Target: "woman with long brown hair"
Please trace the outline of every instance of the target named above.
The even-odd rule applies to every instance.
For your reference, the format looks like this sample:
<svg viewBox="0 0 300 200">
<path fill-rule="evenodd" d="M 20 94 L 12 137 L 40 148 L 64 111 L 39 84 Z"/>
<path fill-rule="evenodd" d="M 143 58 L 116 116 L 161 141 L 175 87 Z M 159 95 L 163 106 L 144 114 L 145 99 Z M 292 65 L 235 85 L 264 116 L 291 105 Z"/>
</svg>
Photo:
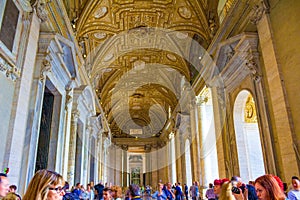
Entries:
<svg viewBox="0 0 300 200">
<path fill-rule="evenodd" d="M 26 192 L 23 198 L 23 200 L 60 200 L 62 199 L 64 194 L 65 194 L 63 187 L 65 183 L 63 177 L 59 174 L 55 172 L 48 170 L 44 169 L 36 172 L 36 173 L 30 182 Z"/>
<path fill-rule="evenodd" d="M 286 198 L 286 197 L 283 191 L 276 180 L 273 176 L 273 175 L 268 174 L 258 177 L 255 181 L 255 185 L 256 193 L 258 197 L 259 200 L 285 200 Z"/>
</svg>

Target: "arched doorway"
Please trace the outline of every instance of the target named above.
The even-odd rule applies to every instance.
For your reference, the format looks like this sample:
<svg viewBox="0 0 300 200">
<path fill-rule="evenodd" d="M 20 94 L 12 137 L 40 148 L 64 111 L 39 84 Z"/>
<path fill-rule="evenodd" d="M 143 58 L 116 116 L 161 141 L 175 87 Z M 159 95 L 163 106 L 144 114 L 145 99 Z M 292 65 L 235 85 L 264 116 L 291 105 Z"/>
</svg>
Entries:
<svg viewBox="0 0 300 200">
<path fill-rule="evenodd" d="M 257 121 L 256 106 L 253 97 L 250 92 L 246 90 L 242 90 L 237 96 L 234 106 L 234 124 L 236 139 L 238 155 L 240 174 L 244 181 L 254 180 L 259 176 L 265 174 L 263 158 L 261 143 L 258 125 Z"/>
</svg>

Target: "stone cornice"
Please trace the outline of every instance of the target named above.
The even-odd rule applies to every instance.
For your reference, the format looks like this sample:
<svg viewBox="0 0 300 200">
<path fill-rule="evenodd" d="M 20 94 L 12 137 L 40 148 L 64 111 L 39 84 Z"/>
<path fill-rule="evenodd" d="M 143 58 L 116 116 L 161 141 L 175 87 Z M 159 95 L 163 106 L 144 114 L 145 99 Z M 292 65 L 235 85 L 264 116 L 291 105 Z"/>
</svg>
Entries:
<svg viewBox="0 0 300 200">
<path fill-rule="evenodd" d="M 159 138 L 135 138 L 137 139 L 129 138 L 113 138 L 112 141 L 112 143 L 116 145 L 122 147 L 129 146 L 142 147 L 146 153 L 147 152 L 148 152 L 155 149 L 160 148 L 166 145 L 166 141 L 163 141 Z"/>
<path fill-rule="evenodd" d="M 250 23 L 251 16 L 253 15 L 253 8 L 254 8 L 262 1 L 258 0 L 236 0 L 220 25 L 220 26 L 213 40 L 208 49 L 208 52 L 213 55 L 215 55 L 217 48 L 218 44 L 229 37 L 231 37 L 230 35 L 233 31 L 235 29 L 239 29 L 237 26 L 244 24 Z M 242 32 L 246 30 L 239 30 L 239 33 L 235 33 L 238 34 Z M 265 0 L 263 1 L 267 1 L 269 0 Z M 265 3 L 264 6 L 266 8 Z"/>
<path fill-rule="evenodd" d="M 258 38 L 257 34 L 250 33 L 244 33 L 229 39 L 221 43 L 217 51 L 216 60 L 217 66 L 219 70 L 219 75 L 223 81 L 224 87 L 229 91 L 231 90 L 242 81 L 245 77 L 250 75 L 255 81 L 259 81 L 261 74 L 259 70 L 258 63 L 257 59 L 258 59 L 257 47 L 258 43 Z M 229 45 L 233 45 L 234 51 L 232 56 L 228 59 L 227 55 L 223 56 L 219 56 L 224 54 L 222 49 Z"/>
<path fill-rule="evenodd" d="M 30 1 L 28 0 L 17 0 L 17 1 L 21 7 L 22 7 L 23 11 L 28 12 L 32 12 L 32 8 L 30 4 Z"/>
</svg>

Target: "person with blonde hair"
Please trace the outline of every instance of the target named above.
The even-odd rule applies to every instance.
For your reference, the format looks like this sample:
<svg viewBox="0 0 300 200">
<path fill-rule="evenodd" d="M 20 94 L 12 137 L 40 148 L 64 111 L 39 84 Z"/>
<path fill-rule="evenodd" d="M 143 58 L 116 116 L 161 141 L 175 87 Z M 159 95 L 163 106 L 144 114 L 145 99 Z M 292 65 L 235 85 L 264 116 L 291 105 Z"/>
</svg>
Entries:
<svg viewBox="0 0 300 200">
<path fill-rule="evenodd" d="M 236 194 L 238 193 L 233 193 L 232 191 L 233 185 L 231 181 L 226 181 L 222 184 L 221 191 L 220 195 L 218 199 L 219 200 L 243 200 L 248 198 L 245 198 L 243 193 L 242 192 L 240 188 L 239 191 L 240 189 L 240 193 Z"/>
<path fill-rule="evenodd" d="M 64 186 L 65 182 L 62 176 L 56 172 L 44 169 L 36 172 L 34 176 L 31 180 L 23 198 L 23 200 L 60 200 L 62 199 L 64 194 L 65 194 L 64 190 Z"/>
<path fill-rule="evenodd" d="M 21 200 L 19 196 L 13 192 L 9 192 L 2 200 Z"/>
<path fill-rule="evenodd" d="M 283 191 L 280 187 L 276 179 L 275 179 L 273 175 L 267 174 L 257 178 L 255 181 L 255 185 L 256 193 L 258 197 L 259 200 L 285 200 L 286 198 L 286 197 Z"/>
<path fill-rule="evenodd" d="M 233 194 L 232 193 L 232 186 L 231 182 L 228 181 L 228 182 L 223 183 L 221 187 L 221 191 L 219 195 L 219 198 L 217 199 L 222 200 L 235 200 L 235 198 Z"/>
<path fill-rule="evenodd" d="M 122 198 L 122 189 L 121 187 L 117 185 L 113 185 L 111 188 L 112 194 L 113 199 L 116 200 L 121 200 Z"/>
</svg>

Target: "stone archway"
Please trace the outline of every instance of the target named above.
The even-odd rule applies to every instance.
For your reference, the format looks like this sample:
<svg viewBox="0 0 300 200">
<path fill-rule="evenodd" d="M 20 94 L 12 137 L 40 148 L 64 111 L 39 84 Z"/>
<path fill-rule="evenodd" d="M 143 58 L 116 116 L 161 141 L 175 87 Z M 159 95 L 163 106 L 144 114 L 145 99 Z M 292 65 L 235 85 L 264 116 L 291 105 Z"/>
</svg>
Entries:
<svg viewBox="0 0 300 200">
<path fill-rule="evenodd" d="M 237 147 L 239 164 L 240 174 L 244 181 L 254 180 L 259 176 L 265 174 L 263 156 L 258 124 L 257 122 L 256 107 L 252 94 L 246 90 L 242 90 L 237 96 L 235 101 L 234 108 L 233 119 L 234 117 L 234 125 Z"/>
</svg>

